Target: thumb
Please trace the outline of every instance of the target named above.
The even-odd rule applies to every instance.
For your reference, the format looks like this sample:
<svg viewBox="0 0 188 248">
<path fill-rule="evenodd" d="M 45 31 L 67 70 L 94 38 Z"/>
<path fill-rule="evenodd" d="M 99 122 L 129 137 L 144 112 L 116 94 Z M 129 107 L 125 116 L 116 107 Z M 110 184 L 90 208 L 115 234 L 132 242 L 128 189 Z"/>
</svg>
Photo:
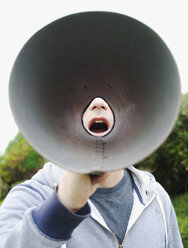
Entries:
<svg viewBox="0 0 188 248">
<path fill-rule="evenodd" d="M 95 193 L 95 192 L 99 186 L 100 185 L 99 182 L 93 182 L 91 185 L 91 195 Z"/>
</svg>

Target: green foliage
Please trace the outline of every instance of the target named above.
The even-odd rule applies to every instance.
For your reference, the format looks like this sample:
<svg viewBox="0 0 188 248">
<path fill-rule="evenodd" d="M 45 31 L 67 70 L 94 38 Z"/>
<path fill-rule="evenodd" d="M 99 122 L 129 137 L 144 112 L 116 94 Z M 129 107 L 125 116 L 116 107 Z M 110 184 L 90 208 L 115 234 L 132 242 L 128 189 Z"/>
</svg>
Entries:
<svg viewBox="0 0 188 248">
<path fill-rule="evenodd" d="M 0 200 L 0 207 L 2 203 L 4 199 Z"/>
<path fill-rule="evenodd" d="M 14 140 L 10 142 L 4 154 L 0 159 L 0 198 L 1 198 L 5 197 L 8 192 L 11 188 L 13 184 L 14 184 L 18 181 L 21 181 L 31 177 L 44 163 L 44 159 L 35 151 L 23 137 L 19 132 L 18 134 Z"/>
<path fill-rule="evenodd" d="M 182 115 L 188 116 L 188 93 L 184 95 L 183 95 L 181 103 L 181 112 L 184 114 Z"/>
<path fill-rule="evenodd" d="M 186 106 L 188 106 L 188 93 L 182 97 L 182 103 L 180 112 L 179 117 L 173 130 L 168 139 L 164 142 L 162 146 L 149 157 L 137 165 L 137 167 L 146 169 L 152 172 L 158 181 L 160 182 L 170 195 L 176 195 L 188 191 L 188 114 L 186 111 Z"/>
<path fill-rule="evenodd" d="M 184 246 L 184 248 L 188 248 L 188 193 L 185 193 L 185 194 L 174 197 L 172 200 L 176 213 L 179 226 L 180 231 Z"/>
<path fill-rule="evenodd" d="M 3 182 L 1 176 L 0 177 L 0 200 L 2 198 L 3 184 Z"/>
<path fill-rule="evenodd" d="M 42 162 L 43 162 L 43 158 L 34 150 L 33 149 L 27 154 L 29 155 L 25 158 L 24 162 L 24 166 L 25 170 L 30 170 L 37 169 Z"/>
</svg>

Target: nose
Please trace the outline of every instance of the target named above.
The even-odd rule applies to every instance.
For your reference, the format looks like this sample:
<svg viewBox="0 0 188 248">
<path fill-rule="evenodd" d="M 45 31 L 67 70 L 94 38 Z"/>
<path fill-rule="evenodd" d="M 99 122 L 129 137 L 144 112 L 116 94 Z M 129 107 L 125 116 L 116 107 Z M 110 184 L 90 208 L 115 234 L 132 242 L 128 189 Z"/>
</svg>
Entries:
<svg viewBox="0 0 188 248">
<path fill-rule="evenodd" d="M 108 106 L 107 104 L 102 98 L 98 97 L 96 98 L 95 98 L 91 104 L 90 109 L 90 110 L 99 109 L 99 110 L 102 109 L 107 110 Z"/>
</svg>

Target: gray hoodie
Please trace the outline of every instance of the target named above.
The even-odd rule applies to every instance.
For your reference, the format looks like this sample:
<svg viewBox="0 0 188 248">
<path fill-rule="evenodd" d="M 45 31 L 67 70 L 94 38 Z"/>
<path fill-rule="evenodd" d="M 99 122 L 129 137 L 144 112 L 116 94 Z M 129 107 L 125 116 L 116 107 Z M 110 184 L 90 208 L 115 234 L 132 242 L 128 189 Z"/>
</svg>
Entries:
<svg viewBox="0 0 188 248">
<path fill-rule="evenodd" d="M 135 186 L 133 192 L 133 206 L 126 233 L 122 244 L 119 244 L 118 240 L 106 224 L 104 220 L 99 212 L 89 199 L 84 211 L 74 215 L 67 210 L 62 209 L 60 212 L 64 212 L 64 219 L 59 214 L 59 221 L 56 220 L 56 225 L 53 224 L 52 229 L 59 228 L 63 224 L 65 231 L 62 229 L 62 238 L 49 236 L 47 229 L 44 233 L 42 225 L 44 226 L 58 218 L 59 206 L 49 208 L 50 203 L 48 203 L 49 199 L 55 197 L 54 191 L 64 171 L 51 163 L 47 163 L 40 171 L 29 180 L 15 187 L 11 190 L 0 208 L 0 248 L 81 248 L 101 248 L 105 247 L 112 248 L 122 247 L 127 248 L 181 248 L 183 247 L 173 206 L 168 195 L 161 185 L 155 181 L 154 177 L 148 172 L 138 170 L 131 166 L 128 168 L 132 175 Z"/>
</svg>

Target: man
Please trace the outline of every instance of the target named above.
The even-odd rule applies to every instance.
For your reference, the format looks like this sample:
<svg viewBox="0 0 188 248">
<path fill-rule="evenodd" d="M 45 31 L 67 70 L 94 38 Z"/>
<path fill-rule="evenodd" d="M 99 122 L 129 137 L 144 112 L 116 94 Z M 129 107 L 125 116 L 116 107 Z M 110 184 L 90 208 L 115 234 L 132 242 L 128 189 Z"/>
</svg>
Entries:
<svg viewBox="0 0 188 248">
<path fill-rule="evenodd" d="M 0 248 L 10 248 L 14 247 L 19 248 L 32 247 L 39 248 L 56 248 L 65 247 L 72 248 L 87 247 L 96 248 L 105 247 L 158 248 L 162 247 L 175 248 L 179 248 L 183 247 L 174 210 L 172 204 L 168 195 L 162 187 L 157 183 L 152 175 L 147 172 L 140 171 L 131 166 L 124 170 L 122 169 L 110 172 L 106 172 L 98 176 L 94 175 L 80 174 L 68 171 L 64 171 L 52 163 L 47 163 L 33 178 L 13 188 L 3 203 L 0 209 Z M 91 135 L 100 136 L 107 135 L 113 128 L 115 122 L 112 110 L 106 101 L 99 97 L 95 97 L 88 106 L 82 117 L 84 127 Z"/>
</svg>

